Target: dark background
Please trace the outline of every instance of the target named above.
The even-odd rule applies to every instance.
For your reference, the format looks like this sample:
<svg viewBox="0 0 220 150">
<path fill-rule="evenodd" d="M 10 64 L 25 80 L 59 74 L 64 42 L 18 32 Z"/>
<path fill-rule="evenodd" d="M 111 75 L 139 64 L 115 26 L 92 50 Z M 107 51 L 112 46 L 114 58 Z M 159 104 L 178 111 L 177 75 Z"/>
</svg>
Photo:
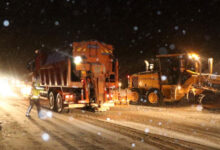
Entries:
<svg viewBox="0 0 220 150">
<path fill-rule="evenodd" d="M 220 2 L 217 0 L 181 0 L 100 0 L 8 0 L 1 0 L 0 5 L 0 72 L 4 72 L 16 74 L 22 74 L 27 72 L 26 65 L 29 59 L 33 58 L 35 49 L 44 48 L 63 51 L 67 49 L 71 49 L 71 43 L 74 41 L 97 40 L 113 45 L 115 49 L 115 55 L 118 57 L 120 65 L 120 78 L 124 78 L 128 74 L 134 73 L 140 71 L 144 71 L 144 60 L 160 53 L 172 53 L 187 50 L 194 51 L 202 55 L 204 59 L 213 56 L 216 63 L 220 54 Z M 9 21 L 9 25 L 3 25 Z"/>
</svg>

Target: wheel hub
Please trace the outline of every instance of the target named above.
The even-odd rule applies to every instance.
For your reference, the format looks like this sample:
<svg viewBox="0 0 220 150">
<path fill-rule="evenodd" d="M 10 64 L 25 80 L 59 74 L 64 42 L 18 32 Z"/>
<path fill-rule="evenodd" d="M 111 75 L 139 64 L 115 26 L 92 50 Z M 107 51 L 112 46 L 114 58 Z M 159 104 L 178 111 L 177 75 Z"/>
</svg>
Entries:
<svg viewBox="0 0 220 150">
<path fill-rule="evenodd" d="M 158 103 L 158 95 L 155 93 L 153 92 L 149 94 L 148 97 L 149 102 L 154 104 L 157 103 Z"/>
</svg>

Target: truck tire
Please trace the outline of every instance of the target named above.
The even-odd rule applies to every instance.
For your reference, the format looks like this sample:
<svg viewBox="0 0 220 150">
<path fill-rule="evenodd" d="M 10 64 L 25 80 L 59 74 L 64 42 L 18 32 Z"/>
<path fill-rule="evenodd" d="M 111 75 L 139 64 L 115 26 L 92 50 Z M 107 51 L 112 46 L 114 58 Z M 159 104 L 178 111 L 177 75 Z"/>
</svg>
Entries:
<svg viewBox="0 0 220 150">
<path fill-rule="evenodd" d="M 156 105 L 160 105 L 163 104 L 163 101 L 161 92 L 157 89 L 150 89 L 150 90 L 146 92 L 146 96 L 148 104 L 156 106 Z"/>
<path fill-rule="evenodd" d="M 59 92 L 56 97 L 56 111 L 60 113 L 63 112 L 64 109 L 63 104 L 63 99 L 61 94 Z"/>
<path fill-rule="evenodd" d="M 53 92 L 51 91 L 49 94 L 49 107 L 51 110 L 55 110 L 55 97 Z"/>
</svg>

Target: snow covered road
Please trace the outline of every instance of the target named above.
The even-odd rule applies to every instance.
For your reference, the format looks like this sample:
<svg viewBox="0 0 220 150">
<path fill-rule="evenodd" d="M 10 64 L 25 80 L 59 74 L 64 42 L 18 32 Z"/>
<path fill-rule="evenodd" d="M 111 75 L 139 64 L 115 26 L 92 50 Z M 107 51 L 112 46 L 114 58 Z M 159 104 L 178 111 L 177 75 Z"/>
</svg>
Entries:
<svg viewBox="0 0 220 150">
<path fill-rule="evenodd" d="M 172 106 L 158 108 L 160 107 L 137 106 L 133 105 L 127 106 L 117 106 L 106 112 L 97 112 L 95 113 L 78 109 L 72 110 L 68 113 L 60 114 L 44 109 L 42 114 L 44 114 L 43 119 L 39 119 L 35 108 L 31 113 L 31 118 L 29 119 L 25 117 L 25 113 L 28 106 L 28 101 L 24 99 L 8 98 L 0 98 L 0 150 L 10 150 L 31 149 L 35 150 L 54 149 L 89 150 L 104 149 L 109 150 L 116 149 L 120 150 L 135 149 L 139 150 L 152 149 L 220 149 L 220 110 L 211 111 L 202 109 L 201 106 L 191 105 L 180 107 Z"/>
</svg>

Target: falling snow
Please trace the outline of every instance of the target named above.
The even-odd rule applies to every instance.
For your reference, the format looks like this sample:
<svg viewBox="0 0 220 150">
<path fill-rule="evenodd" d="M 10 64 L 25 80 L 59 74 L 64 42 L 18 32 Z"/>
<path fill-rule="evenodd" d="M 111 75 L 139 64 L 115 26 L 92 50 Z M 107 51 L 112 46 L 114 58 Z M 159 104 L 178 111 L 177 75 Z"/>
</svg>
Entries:
<svg viewBox="0 0 220 150">
<path fill-rule="evenodd" d="M 4 20 L 3 22 L 3 26 L 6 27 L 8 27 L 10 24 L 9 20 Z"/>
<path fill-rule="evenodd" d="M 168 53 L 167 48 L 163 47 L 160 47 L 159 50 L 159 54 L 167 54 Z"/>
<path fill-rule="evenodd" d="M 134 147 L 137 145 L 134 143 L 132 143 L 131 146 Z"/>
<path fill-rule="evenodd" d="M 163 75 L 161 77 L 162 82 L 163 81 L 167 80 L 167 76 Z"/>
<path fill-rule="evenodd" d="M 169 47 L 172 51 L 173 50 L 175 49 L 175 45 L 174 44 L 170 44 Z"/>
<path fill-rule="evenodd" d="M 43 133 L 42 136 L 41 136 L 44 141 L 48 141 L 50 138 L 49 134 L 47 133 Z"/>
<path fill-rule="evenodd" d="M 186 34 L 186 30 L 182 30 L 182 34 L 185 35 Z"/>
<path fill-rule="evenodd" d="M 175 26 L 174 29 L 177 30 L 179 29 L 179 26 Z"/>
<path fill-rule="evenodd" d="M 135 31 L 139 30 L 138 29 L 138 26 L 134 26 L 133 29 Z"/>
<path fill-rule="evenodd" d="M 59 26 L 60 22 L 59 24 L 59 21 L 55 21 L 54 24 L 55 26 Z"/>
<path fill-rule="evenodd" d="M 148 128 L 146 128 L 145 131 L 146 134 L 149 133 L 150 129 Z"/>
<path fill-rule="evenodd" d="M 162 13 L 159 9 L 157 12 L 157 15 L 161 15 Z"/>
</svg>

